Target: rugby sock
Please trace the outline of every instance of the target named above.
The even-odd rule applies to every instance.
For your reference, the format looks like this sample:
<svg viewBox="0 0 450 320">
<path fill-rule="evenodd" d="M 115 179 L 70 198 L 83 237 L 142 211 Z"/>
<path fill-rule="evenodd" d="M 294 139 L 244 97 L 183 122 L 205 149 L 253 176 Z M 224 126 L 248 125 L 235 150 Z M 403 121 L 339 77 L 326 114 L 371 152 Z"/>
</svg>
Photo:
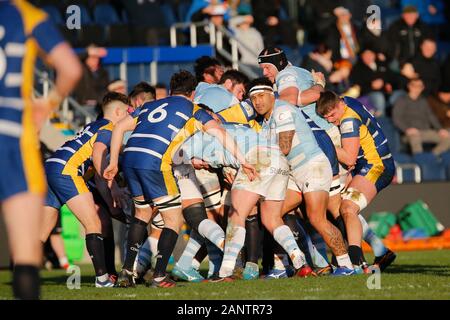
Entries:
<svg viewBox="0 0 450 320">
<path fill-rule="evenodd" d="M 199 224 L 198 229 L 199 234 L 209 240 L 219 248 L 223 250 L 225 235 L 225 234 L 222 228 L 216 223 L 211 220 L 207 219 L 205 219 Z"/>
<path fill-rule="evenodd" d="M 380 238 L 378 238 L 378 237 L 369 226 L 367 222 L 364 218 L 363 216 L 359 215 L 358 216 L 361 222 L 363 230 L 363 239 L 368 243 L 369 243 L 374 253 L 375 257 L 379 257 L 384 255 L 387 251 L 387 249 L 384 245 Z"/>
<path fill-rule="evenodd" d="M 329 265 L 327 254 L 327 249 L 325 241 L 312 225 L 308 221 L 305 226 L 310 238 L 311 246 L 311 254 L 314 266 L 319 268 L 323 268 Z"/>
<path fill-rule="evenodd" d="M 289 227 L 285 225 L 283 225 L 276 228 L 273 233 L 274 238 L 283 248 L 287 253 L 291 259 L 295 269 L 299 269 L 301 267 L 306 264 L 306 260 L 305 256 L 299 248 Z"/>
<path fill-rule="evenodd" d="M 166 272 L 167 264 L 174 249 L 178 238 L 178 234 L 173 230 L 169 228 L 163 228 L 160 238 L 158 242 L 158 253 L 156 256 L 156 263 L 154 277 L 156 281 L 161 280 L 157 278 L 165 277 Z"/>
<path fill-rule="evenodd" d="M 134 217 L 131 221 L 129 226 L 128 235 L 126 255 L 125 260 L 123 265 L 123 269 L 130 271 L 134 271 L 134 266 L 136 259 L 136 257 L 143 242 L 147 234 L 147 227 L 148 223 L 139 219 Z"/>
<path fill-rule="evenodd" d="M 357 265 L 357 266 L 361 265 L 364 261 L 363 255 L 361 247 L 354 245 L 350 245 L 348 249 L 348 254 L 353 265 Z"/>
<path fill-rule="evenodd" d="M 289 226 L 300 249 L 305 255 L 307 263 L 312 266 L 314 265 L 313 258 L 313 252 L 314 248 L 309 235 L 307 233 L 300 222 L 295 216 L 291 215 L 285 215 L 284 220 L 285 224 Z"/>
<path fill-rule="evenodd" d="M 89 254 L 92 260 L 95 271 L 97 277 L 104 275 L 107 273 L 105 262 L 105 257 L 104 244 L 103 239 L 100 234 L 95 233 L 91 233 L 86 235 L 86 247 Z"/>
<path fill-rule="evenodd" d="M 242 248 L 245 242 L 246 231 L 245 228 L 239 226 L 235 226 L 231 223 L 229 223 L 227 229 L 225 247 L 223 260 L 220 268 L 219 275 L 221 277 L 226 277 L 231 276 L 234 270 L 236 264 L 236 260 L 238 255 Z"/>
<path fill-rule="evenodd" d="M 263 237 L 262 264 L 262 274 L 266 274 L 273 268 L 274 264 L 274 246 L 278 245 L 273 238 L 272 234 L 269 233 L 266 228 L 263 228 Z"/>
<path fill-rule="evenodd" d="M 206 258 L 208 254 L 207 251 L 206 244 L 203 244 L 197 254 L 196 254 L 194 259 L 192 263 L 193 268 L 198 271 L 201 265 L 202 261 Z"/>
<path fill-rule="evenodd" d="M 255 216 L 251 216 L 246 219 L 246 238 L 245 242 L 246 254 L 246 262 L 258 263 L 260 240 L 259 242 L 260 228 L 258 218 L 255 214 Z"/>
<path fill-rule="evenodd" d="M 136 265 L 136 269 L 135 269 L 138 276 L 143 274 L 148 268 L 150 266 L 151 262 L 152 253 L 150 249 L 150 237 L 148 237 L 144 242 L 140 248 L 137 257 Z"/>
<path fill-rule="evenodd" d="M 223 252 L 215 245 L 208 240 L 206 240 L 206 245 L 208 253 L 209 262 L 209 266 L 208 277 L 212 276 L 215 273 L 219 272 L 223 257 Z"/>
<path fill-rule="evenodd" d="M 337 265 L 340 267 L 346 267 L 353 270 L 353 265 L 348 254 L 343 254 L 345 255 L 338 256 L 336 257 Z"/>
<path fill-rule="evenodd" d="M 192 268 L 192 264 L 194 257 L 200 249 L 205 240 L 204 239 L 196 230 L 192 229 L 190 235 L 190 237 L 184 250 L 181 256 L 177 262 L 177 266 L 184 270 L 188 270 Z"/>
<path fill-rule="evenodd" d="M 105 237 L 103 241 L 104 245 L 105 259 L 106 269 L 108 273 L 108 274 L 113 275 L 117 274 L 117 272 L 115 266 L 115 246 L 114 237 Z"/>
<path fill-rule="evenodd" d="M 13 294 L 16 299 L 25 300 L 35 300 L 39 299 L 40 291 L 40 285 L 39 270 L 36 266 L 28 265 L 15 265 L 13 271 Z"/>
</svg>

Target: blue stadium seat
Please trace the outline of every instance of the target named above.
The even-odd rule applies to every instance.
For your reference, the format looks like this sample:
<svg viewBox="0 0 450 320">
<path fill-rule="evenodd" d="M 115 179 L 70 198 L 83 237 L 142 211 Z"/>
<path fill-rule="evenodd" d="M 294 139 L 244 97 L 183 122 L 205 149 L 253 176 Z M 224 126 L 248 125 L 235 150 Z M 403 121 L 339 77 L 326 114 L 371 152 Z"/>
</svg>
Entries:
<svg viewBox="0 0 450 320">
<path fill-rule="evenodd" d="M 106 3 L 102 3 L 95 6 L 93 11 L 94 21 L 96 24 L 103 25 L 108 25 L 121 24 L 122 22 L 119 17 L 117 12 L 111 5 Z"/>
<path fill-rule="evenodd" d="M 397 179 L 398 183 L 412 183 L 416 182 L 416 175 L 418 180 L 417 181 L 420 181 L 420 167 L 417 171 L 417 164 L 415 164 L 411 156 L 405 153 L 394 153 L 393 156 L 397 169 Z"/>
<path fill-rule="evenodd" d="M 447 180 L 450 180 L 450 151 L 447 151 L 440 156 L 443 164 L 446 170 L 447 178 Z"/>
<path fill-rule="evenodd" d="M 414 162 L 420 166 L 422 174 L 422 181 L 442 181 L 446 180 L 446 174 L 444 164 L 432 153 L 425 152 L 423 153 L 417 154 L 413 156 Z"/>
<path fill-rule="evenodd" d="M 187 14 L 189 10 L 191 5 L 191 1 L 187 0 L 181 0 L 177 3 L 179 4 L 176 6 L 177 17 L 179 22 L 185 22 L 186 20 Z"/>
<path fill-rule="evenodd" d="M 171 27 L 171 25 L 177 22 L 176 16 L 172 6 L 169 4 L 161 4 L 160 7 L 164 15 L 165 21 L 165 27 Z"/>
<path fill-rule="evenodd" d="M 391 119 L 386 117 L 380 117 L 376 119 L 380 126 L 382 131 L 388 140 L 388 144 L 391 151 L 391 152 L 396 154 L 401 152 L 401 147 L 400 134 L 396 128 L 395 127 Z"/>
<path fill-rule="evenodd" d="M 65 24 L 61 13 L 59 9 L 55 6 L 51 5 L 47 5 L 42 8 L 51 18 L 54 23 L 58 25 L 62 25 Z"/>
</svg>

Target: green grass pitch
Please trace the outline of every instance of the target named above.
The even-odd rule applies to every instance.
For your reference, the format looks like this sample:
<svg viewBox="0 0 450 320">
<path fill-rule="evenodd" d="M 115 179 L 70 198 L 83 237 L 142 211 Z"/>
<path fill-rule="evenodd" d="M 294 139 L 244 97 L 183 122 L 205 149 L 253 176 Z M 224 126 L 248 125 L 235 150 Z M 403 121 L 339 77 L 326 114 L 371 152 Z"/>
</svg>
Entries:
<svg viewBox="0 0 450 320">
<path fill-rule="evenodd" d="M 120 288 L 98 289 L 94 287 L 94 274 L 91 266 L 85 265 L 81 267 L 81 288 L 70 290 L 66 287 L 67 274 L 63 271 L 59 270 L 41 272 L 42 279 L 42 299 L 80 299 L 84 300 L 107 299 L 149 299 L 153 300 L 184 299 L 192 300 L 223 299 L 255 300 L 262 299 L 360 299 L 364 300 L 383 299 L 450 299 L 450 250 L 399 252 L 393 265 L 381 274 L 380 289 L 368 289 L 367 285 L 368 275 L 362 275 L 347 277 L 324 277 L 303 279 L 299 278 L 293 278 L 278 280 L 263 280 L 245 281 L 241 280 L 229 283 L 189 283 L 179 282 L 177 287 L 168 289 L 150 288 L 143 285 L 127 289 Z M 11 274 L 7 271 L 0 271 L 0 300 L 12 298 L 11 291 Z M 372 261 L 372 256 L 367 254 L 368 261 Z"/>
</svg>

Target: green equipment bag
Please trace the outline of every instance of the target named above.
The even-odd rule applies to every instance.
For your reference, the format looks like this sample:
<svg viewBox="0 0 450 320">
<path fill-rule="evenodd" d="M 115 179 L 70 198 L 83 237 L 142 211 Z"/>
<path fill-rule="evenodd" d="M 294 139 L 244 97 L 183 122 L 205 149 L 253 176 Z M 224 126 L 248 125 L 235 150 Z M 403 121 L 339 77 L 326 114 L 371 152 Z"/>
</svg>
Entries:
<svg viewBox="0 0 450 320">
<path fill-rule="evenodd" d="M 85 239 L 81 235 L 81 224 L 66 205 L 65 205 L 60 208 L 62 231 L 62 235 L 65 249 L 68 259 L 71 263 L 83 260 L 84 255 Z"/>
<path fill-rule="evenodd" d="M 403 231 L 407 231 L 413 229 L 423 229 L 428 236 L 433 236 L 438 234 L 444 230 L 444 226 L 440 223 L 429 209 L 428 205 L 421 200 L 415 202 L 407 205 L 398 213 L 398 218 L 400 226 Z"/>
<path fill-rule="evenodd" d="M 368 222 L 369 227 L 374 231 L 377 236 L 381 238 L 385 238 L 388 235 L 391 228 L 393 226 L 396 224 L 397 218 L 395 214 L 391 212 L 380 212 L 371 214 L 369 219 Z"/>
</svg>

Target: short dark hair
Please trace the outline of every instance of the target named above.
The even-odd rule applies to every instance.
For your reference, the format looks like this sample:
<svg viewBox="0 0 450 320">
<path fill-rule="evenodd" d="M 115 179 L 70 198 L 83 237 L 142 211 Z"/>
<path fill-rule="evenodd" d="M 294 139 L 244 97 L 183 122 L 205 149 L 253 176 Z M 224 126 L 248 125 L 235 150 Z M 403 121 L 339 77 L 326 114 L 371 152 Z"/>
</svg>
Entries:
<svg viewBox="0 0 450 320">
<path fill-rule="evenodd" d="M 273 83 L 268 79 L 264 77 L 260 77 L 253 80 L 249 83 L 248 84 L 246 88 L 246 91 L 249 92 L 253 87 L 262 85 L 267 86 L 273 87 Z"/>
<path fill-rule="evenodd" d="M 222 76 L 219 82 L 219 84 L 223 84 L 226 80 L 231 80 L 233 84 L 234 85 L 238 84 L 242 84 L 246 85 L 249 81 L 249 78 L 243 73 L 237 70 L 227 70 Z"/>
<path fill-rule="evenodd" d="M 205 73 L 205 70 L 211 67 L 217 66 L 221 66 L 221 64 L 217 59 L 207 56 L 203 56 L 195 60 L 194 71 L 198 82 L 202 81 L 204 80 L 203 73 Z"/>
<path fill-rule="evenodd" d="M 193 75 L 189 71 L 181 70 L 180 72 L 176 73 L 171 77 L 170 84 L 170 95 L 181 94 L 181 95 L 190 96 L 195 89 L 197 85 L 197 81 Z"/>
<path fill-rule="evenodd" d="M 106 93 L 102 100 L 102 110 L 104 111 L 107 106 L 111 103 L 115 101 L 119 101 L 127 105 L 130 105 L 128 96 L 121 93 L 113 92 L 109 92 L 107 93 Z"/>
<path fill-rule="evenodd" d="M 320 97 L 316 103 L 316 110 L 317 114 L 323 116 L 329 113 L 336 105 L 341 99 L 335 92 L 331 91 L 323 91 L 325 92 L 321 92 Z"/>
<path fill-rule="evenodd" d="M 156 97 L 156 92 L 155 88 L 148 83 L 144 81 L 142 81 L 135 85 L 132 90 L 129 94 L 129 98 L 131 99 L 136 97 L 137 96 L 142 93 L 150 93 L 153 97 L 154 100 Z"/>
<path fill-rule="evenodd" d="M 155 86 L 156 89 L 167 89 L 167 88 L 166 84 L 162 83 L 157 83 Z"/>
</svg>

